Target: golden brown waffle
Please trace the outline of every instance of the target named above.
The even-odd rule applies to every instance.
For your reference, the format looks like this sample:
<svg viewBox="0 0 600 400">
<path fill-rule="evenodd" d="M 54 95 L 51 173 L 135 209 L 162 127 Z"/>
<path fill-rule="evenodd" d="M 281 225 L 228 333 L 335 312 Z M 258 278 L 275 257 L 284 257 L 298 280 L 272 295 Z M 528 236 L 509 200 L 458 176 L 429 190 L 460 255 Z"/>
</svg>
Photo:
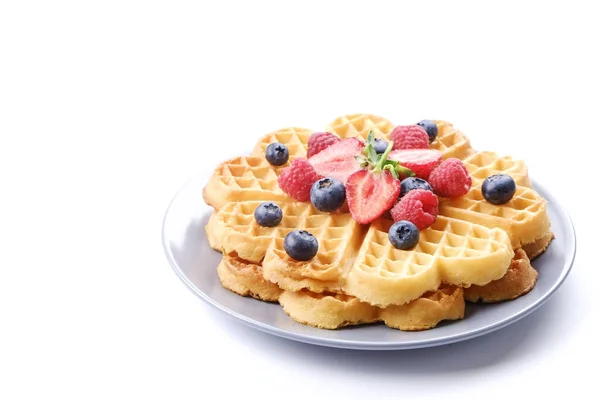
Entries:
<svg viewBox="0 0 600 400">
<path fill-rule="evenodd" d="M 276 203 L 281 207 L 283 214 L 283 219 L 277 227 L 272 228 L 260 226 L 254 219 L 254 211 L 263 201 L 230 202 L 218 211 L 207 229 L 217 233 L 213 235 L 220 237 L 220 244 L 225 254 L 235 254 L 241 259 L 256 263 L 260 263 L 275 240 L 283 240 L 286 234 L 295 229 L 303 229 L 315 235 L 320 245 L 320 250 L 313 262 L 312 267 L 319 269 L 313 273 L 324 281 L 329 277 L 336 281 L 341 274 L 344 256 L 354 248 L 358 249 L 366 228 L 355 221 L 349 213 L 323 213 L 316 210 L 311 204 L 291 201 Z M 333 269 L 325 268 L 330 264 Z"/>
<path fill-rule="evenodd" d="M 534 242 L 547 235 L 550 230 L 550 222 L 546 210 L 546 202 L 531 186 L 526 166 L 522 161 L 516 161 L 508 157 L 502 157 L 490 152 L 478 152 L 468 157 L 463 161 L 472 178 L 472 187 L 466 195 L 455 199 L 448 199 L 440 198 L 439 211 L 440 215 L 456 218 L 490 227 L 499 227 L 508 233 L 514 248 L 519 248 Z M 500 173 L 510 174 L 518 185 L 515 195 L 508 203 L 501 205 L 493 205 L 484 199 L 481 191 L 481 187 L 486 177 Z"/>
<path fill-rule="evenodd" d="M 532 258 L 542 253 L 553 238 L 544 200 L 531 187 L 527 169 L 523 162 L 489 152 L 477 152 L 471 147 L 469 139 L 447 122 L 437 120 L 438 136 L 430 147 L 440 150 L 445 158 L 454 157 L 462 159 L 473 179 L 473 186 L 466 196 L 456 199 L 440 199 L 440 217 L 434 226 L 421 233 L 422 241 L 417 248 L 400 256 L 394 253 L 399 251 L 391 248 L 384 225 L 392 223 L 383 219 L 368 227 L 360 226 L 353 221 L 345 208 L 333 214 L 308 211 L 311 203 L 295 203 L 278 188 L 277 176 L 295 157 L 305 157 L 309 138 L 313 130 L 302 128 L 288 128 L 270 133 L 260 138 L 250 156 L 234 158 L 219 165 L 204 190 L 204 199 L 217 210 L 223 210 L 219 217 L 215 214 L 206 233 L 214 248 L 225 248 L 225 252 L 238 260 L 237 269 L 220 267 L 220 275 L 232 277 L 231 271 L 259 271 L 253 265 L 259 265 L 262 273 L 287 292 L 311 290 L 311 300 L 323 296 L 331 304 L 351 304 L 346 302 L 334 303 L 343 295 L 327 293 L 331 291 L 357 295 L 362 300 L 381 306 L 398 303 L 408 306 L 425 287 L 437 288 L 436 284 L 454 276 L 447 260 L 460 255 L 475 260 L 481 238 L 468 236 L 492 228 L 506 232 L 506 237 L 490 239 L 488 243 L 503 243 L 514 251 L 515 257 L 512 263 L 505 261 L 504 274 L 481 267 L 479 281 L 466 290 L 468 300 L 480 299 L 487 302 L 511 299 L 529 291 L 537 278 L 526 257 Z M 335 119 L 324 129 L 343 137 L 365 137 L 372 130 L 377 137 L 387 138 L 395 126 L 388 119 L 370 114 L 349 114 Z M 312 262 L 300 264 L 290 259 L 283 249 L 283 239 L 290 230 L 304 227 L 319 237 L 320 251 Z M 486 177 L 496 173 L 509 173 L 518 185 L 516 196 L 508 203 L 497 207 L 482 199 L 481 184 Z M 259 227 L 253 220 L 250 203 L 272 200 L 288 208 L 290 218 L 276 229 Z M 274 167 L 265 160 L 265 148 L 274 141 L 284 143 L 290 151 L 290 160 L 284 166 Z M 224 279 L 224 285 L 237 283 L 237 291 L 251 293 L 242 273 L 240 279 Z M 446 221 L 452 221 L 452 232 L 428 234 Z M 402 285 L 394 283 L 399 272 L 408 291 L 401 292 Z M 443 260 L 438 267 L 432 268 L 437 262 L 426 263 L 430 259 Z M 470 226 L 468 233 L 454 226 Z M 360 302 L 358 298 L 348 297 L 353 303 Z M 454 273 L 467 269 L 457 267 Z M 369 292 L 376 292 L 375 298 L 371 298 Z M 469 245 L 460 248 L 461 241 Z M 411 280 L 424 286 L 412 285 Z M 383 289 L 373 282 L 381 282 Z M 350 318 L 343 318 L 347 324 Z"/>
<path fill-rule="evenodd" d="M 401 330 L 422 330 L 435 327 L 443 320 L 463 319 L 465 306 L 462 288 L 446 286 L 435 292 L 426 294 L 422 297 L 402 306 L 393 306 L 383 309 L 361 302 L 355 298 L 341 294 L 325 293 L 318 294 L 304 290 L 297 292 L 282 291 L 278 286 L 264 279 L 261 265 L 247 263 L 234 257 L 224 256 L 217 269 L 223 287 L 242 296 L 250 296 L 260 300 L 272 302 L 279 301 L 285 313 L 296 322 L 325 329 L 336 329 L 349 325 L 366 324 L 382 321 L 390 327 Z"/>
<path fill-rule="evenodd" d="M 430 148 L 441 151 L 444 159 L 449 158 L 457 158 L 462 160 L 472 154 L 474 150 L 471 146 L 470 141 L 467 136 L 457 129 L 450 122 L 439 120 L 435 120 L 436 124 L 438 127 L 438 137 L 431 143 Z"/>
<path fill-rule="evenodd" d="M 464 221 L 439 217 L 432 227 L 421 232 L 420 241 L 413 251 L 396 250 L 389 241 L 388 231 L 392 221 L 381 219 L 368 226 L 358 224 L 349 213 L 319 213 L 310 203 L 286 202 L 278 203 L 283 213 L 283 219 L 277 227 L 272 228 L 260 226 L 254 219 L 254 210 L 260 205 L 260 201 L 229 203 L 218 211 L 209 228 L 220 240 L 223 252 L 254 263 L 262 262 L 264 278 L 278 284 L 284 290 L 297 291 L 305 288 L 317 293 L 326 292 L 347 293 L 376 306 L 402 305 L 421 296 L 424 292 L 435 291 L 442 282 L 466 287 L 472 284 L 483 285 L 500 278 L 504 275 L 514 254 L 507 234 L 500 229 L 490 229 Z M 295 229 L 303 229 L 313 234 L 318 240 L 319 250 L 316 256 L 308 262 L 301 262 L 291 259 L 284 250 L 283 243 L 286 234 Z"/>
<path fill-rule="evenodd" d="M 275 167 L 268 163 L 264 157 L 238 157 L 222 163 L 215 169 L 207 184 L 203 189 L 203 196 L 206 203 L 214 208 L 219 209 L 228 203 L 258 199 L 266 200 L 285 201 L 290 199 L 279 187 L 276 177 L 285 166 Z"/>
<path fill-rule="evenodd" d="M 472 284 L 483 285 L 500 278 L 506 273 L 514 254 L 506 233 L 499 229 L 490 229 L 477 225 L 440 216 L 430 228 L 421 231 L 420 240 L 416 247 L 410 251 L 398 250 L 391 245 L 388 236 L 388 231 L 393 221 L 382 219 L 377 220 L 372 223 L 354 264 L 347 278 L 344 292 L 371 304 L 385 307 L 391 304 L 402 304 L 419 297 L 426 291 L 434 291 L 443 283 L 461 286 L 468 286 Z"/>
<path fill-rule="evenodd" d="M 309 129 L 296 127 L 292 127 L 276 131 L 263 136 L 257 143 L 252 153 L 253 156 L 264 158 L 267 148 L 269 144 L 277 142 L 285 144 L 288 149 L 289 155 L 288 163 L 284 165 L 284 167 L 290 164 L 294 158 L 301 157 L 305 158 L 307 154 L 308 142 L 310 137 L 314 131 Z"/>
<path fill-rule="evenodd" d="M 388 327 L 406 331 L 414 331 L 430 329 L 438 325 L 443 320 L 456 320 L 464 318 L 465 305 L 462 288 L 454 286 L 446 286 L 432 293 L 427 293 L 423 296 L 404 305 L 379 308 L 360 301 L 353 297 L 341 294 L 320 294 L 309 292 L 305 290 L 297 292 L 284 291 L 280 297 L 279 301 L 286 313 L 294 320 L 300 323 L 326 329 L 335 329 L 345 326 L 381 322 L 385 323 Z"/>
<path fill-rule="evenodd" d="M 394 129 L 395 125 L 390 121 L 380 116 L 369 114 L 351 114 L 341 116 L 332 121 L 326 128 L 325 131 L 337 134 L 340 138 L 359 137 L 364 140 L 366 139 L 370 131 L 373 131 L 375 137 L 382 138 L 388 138 L 389 133 Z"/>
<path fill-rule="evenodd" d="M 515 256 L 508 271 L 502 278 L 484 286 L 473 285 L 465 289 L 464 294 L 466 300 L 473 302 L 481 301 L 487 303 L 496 302 L 514 299 L 528 293 L 534 286 L 538 277 L 538 272 L 531 266 L 530 261 L 524 250 L 519 249 L 515 252 Z"/>
<path fill-rule="evenodd" d="M 283 291 L 275 284 L 264 279 L 261 265 L 249 263 L 234 257 L 224 256 L 217 269 L 217 273 L 224 288 L 242 296 L 250 296 L 260 300 L 272 302 L 278 301 L 280 296 Z"/>
</svg>

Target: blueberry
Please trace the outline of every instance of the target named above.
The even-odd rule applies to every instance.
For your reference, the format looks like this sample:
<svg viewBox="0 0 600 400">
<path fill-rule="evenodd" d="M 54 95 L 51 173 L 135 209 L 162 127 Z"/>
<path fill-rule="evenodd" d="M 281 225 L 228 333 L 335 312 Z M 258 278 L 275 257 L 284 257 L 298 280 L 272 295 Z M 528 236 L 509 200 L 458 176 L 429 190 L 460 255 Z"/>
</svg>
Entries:
<svg viewBox="0 0 600 400">
<path fill-rule="evenodd" d="M 319 245 L 317 239 L 311 233 L 304 230 L 293 230 L 287 234 L 284 240 L 284 248 L 287 254 L 293 259 L 299 261 L 307 261 L 312 259 L 317 253 Z"/>
<path fill-rule="evenodd" d="M 498 174 L 487 177 L 484 181 L 481 188 L 482 194 L 486 201 L 495 205 L 499 205 L 504 204 L 511 200 L 516 191 L 516 184 L 514 180 L 510 175 L 504 174 Z"/>
<path fill-rule="evenodd" d="M 276 226 L 282 221 L 283 215 L 281 208 L 276 204 L 272 202 L 264 202 L 255 209 L 254 213 L 254 217 L 257 223 L 262 226 L 267 227 L 272 227 Z"/>
<path fill-rule="evenodd" d="M 388 234 L 391 244 L 396 248 L 402 250 L 409 250 L 415 247 L 419 241 L 420 236 L 420 232 L 414 223 L 406 220 L 401 220 L 394 223 L 390 228 Z"/>
<path fill-rule="evenodd" d="M 344 185 L 340 181 L 330 178 L 324 178 L 315 182 L 312 186 L 310 192 L 310 200 L 314 207 L 320 211 L 325 212 L 331 212 L 336 210 L 344 204 L 346 197 L 346 193 Z"/>
<path fill-rule="evenodd" d="M 428 190 L 433 192 L 433 190 L 429 183 L 425 180 L 417 177 L 408 177 L 401 181 L 401 187 L 400 198 L 406 195 L 409 191 L 417 189 L 423 189 Z"/>
<path fill-rule="evenodd" d="M 289 157 L 289 153 L 288 149 L 284 144 L 277 142 L 268 145 L 266 149 L 266 158 L 271 165 L 278 166 L 284 165 L 288 161 Z"/>
<path fill-rule="evenodd" d="M 417 125 L 422 127 L 427 133 L 429 137 L 429 141 L 430 143 L 434 141 L 438 134 L 438 128 L 435 122 L 431 120 L 426 120 L 421 121 L 417 123 Z"/>
<path fill-rule="evenodd" d="M 378 154 L 382 154 L 386 151 L 388 144 L 385 140 L 379 138 L 375 138 L 374 148 L 376 153 Z"/>
</svg>

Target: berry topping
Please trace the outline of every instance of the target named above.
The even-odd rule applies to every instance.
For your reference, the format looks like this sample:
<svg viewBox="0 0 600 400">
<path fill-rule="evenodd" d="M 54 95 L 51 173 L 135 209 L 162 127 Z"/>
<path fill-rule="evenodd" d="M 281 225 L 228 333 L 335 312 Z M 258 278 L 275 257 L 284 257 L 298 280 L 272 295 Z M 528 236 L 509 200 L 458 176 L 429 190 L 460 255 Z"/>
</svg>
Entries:
<svg viewBox="0 0 600 400">
<path fill-rule="evenodd" d="M 466 194 L 472 186 L 472 179 L 463 163 L 458 158 L 450 158 L 445 160 L 431 172 L 428 180 L 435 193 L 442 197 L 453 198 L 460 197 Z"/>
<path fill-rule="evenodd" d="M 286 235 L 284 241 L 284 248 L 287 254 L 293 259 L 297 261 L 309 261 L 317 254 L 319 245 L 317 240 L 314 235 L 307 231 L 303 230 L 293 230 Z"/>
<path fill-rule="evenodd" d="M 407 125 L 405 126 L 396 126 L 390 135 L 390 139 L 394 142 L 393 150 L 403 149 L 429 149 L 429 138 L 425 130 L 419 126 L 415 125 Z"/>
<path fill-rule="evenodd" d="M 374 147 L 374 137 L 372 131 L 367 138 L 364 157 L 359 157 L 360 166 L 364 168 L 348 177 L 346 188 L 349 210 L 354 219 L 361 224 L 367 224 L 379 217 L 393 206 L 400 192 L 400 183 L 398 179 L 399 173 L 408 174 L 413 173 L 395 162 L 387 159 L 392 147 L 390 142 L 384 154 L 376 154 Z"/>
<path fill-rule="evenodd" d="M 436 138 L 438 134 L 438 129 L 437 125 L 434 121 L 425 119 L 417 123 L 417 125 L 421 127 L 427 132 L 429 140 L 430 143 L 434 141 Z"/>
<path fill-rule="evenodd" d="M 401 188 L 400 197 L 403 197 L 409 192 L 416 189 L 421 189 L 428 190 L 432 192 L 434 191 L 426 180 L 416 177 L 409 177 L 401 181 Z"/>
<path fill-rule="evenodd" d="M 345 184 L 349 176 L 361 168 L 355 157 L 362 153 L 365 144 L 360 140 L 354 137 L 344 139 L 330 146 L 311 157 L 308 160 L 312 165 L 319 175 L 335 179 Z"/>
<path fill-rule="evenodd" d="M 283 215 L 281 208 L 276 204 L 272 202 L 264 202 L 255 209 L 254 214 L 255 219 L 258 224 L 265 227 L 275 227 L 282 221 Z"/>
<path fill-rule="evenodd" d="M 504 174 L 498 174 L 487 177 L 484 181 L 481 188 L 482 194 L 486 201 L 492 204 L 497 205 L 505 204 L 512 199 L 516 191 L 516 184 L 514 180 L 510 175 Z"/>
<path fill-rule="evenodd" d="M 288 149 L 284 144 L 277 142 L 268 145 L 266 149 L 266 159 L 271 165 L 278 166 L 284 165 L 289 159 L 289 153 Z"/>
<path fill-rule="evenodd" d="M 385 140 L 378 138 L 375 139 L 374 148 L 376 153 L 379 154 L 383 154 L 385 151 L 388 145 L 388 144 Z"/>
<path fill-rule="evenodd" d="M 291 165 L 283 169 L 278 178 L 278 183 L 281 189 L 287 194 L 298 201 L 304 202 L 310 200 L 310 191 L 313 184 L 315 182 L 321 178 L 310 163 L 306 160 L 301 158 L 295 158 Z"/>
<path fill-rule="evenodd" d="M 438 213 L 438 197 L 431 191 L 423 189 L 415 189 L 406 194 L 391 210 L 391 214 L 394 221 L 399 221 L 404 220 L 412 222 L 420 230 L 426 229 L 436 221 Z"/>
<path fill-rule="evenodd" d="M 331 133 L 327 132 L 316 132 L 311 135 L 309 139 L 308 146 L 307 158 L 309 158 L 316 154 L 317 154 L 326 148 L 342 140 L 337 136 Z"/>
<path fill-rule="evenodd" d="M 314 183 L 311 188 L 310 197 L 311 202 L 316 209 L 323 212 L 331 212 L 336 210 L 344 204 L 346 197 L 346 191 L 344 186 L 341 182 L 331 178 L 323 178 Z"/>
<path fill-rule="evenodd" d="M 409 250 L 413 248 L 418 244 L 420 236 L 420 232 L 416 226 L 410 221 L 400 220 L 402 221 L 395 222 L 390 228 L 388 234 L 389 240 L 394 247 L 401 250 Z"/>
<path fill-rule="evenodd" d="M 432 149 L 419 149 L 415 150 L 396 150 L 391 152 L 388 157 L 391 160 L 397 161 L 403 166 L 413 171 L 416 176 L 423 179 L 428 180 L 430 172 L 442 162 L 442 154 L 440 151 Z"/>
</svg>

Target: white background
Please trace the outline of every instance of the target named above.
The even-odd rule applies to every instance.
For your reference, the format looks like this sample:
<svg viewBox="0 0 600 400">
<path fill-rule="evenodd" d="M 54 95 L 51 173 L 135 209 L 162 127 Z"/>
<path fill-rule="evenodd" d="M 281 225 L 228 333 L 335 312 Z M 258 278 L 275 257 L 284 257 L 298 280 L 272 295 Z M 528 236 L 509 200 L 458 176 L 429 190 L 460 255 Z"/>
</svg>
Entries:
<svg viewBox="0 0 600 400">
<path fill-rule="evenodd" d="M 599 75 L 598 47 L 600 25 L 591 2 L 421 2 L 409 5 L 392 2 L 243 2 L 123 1 L 3 1 L 0 10 L 0 399 L 191 398 L 339 398 L 517 398 L 572 394 L 575 387 L 596 392 L 598 349 L 598 287 L 597 226 Z M 259 135 L 290 125 L 321 129 L 336 116 L 356 112 L 380 114 L 401 125 L 425 118 L 444 118 L 469 135 L 474 146 L 526 159 L 532 176 L 553 191 L 572 215 L 578 233 L 578 255 L 570 277 L 556 294 L 540 311 L 504 330 L 472 341 L 434 349 L 383 353 L 342 351 L 295 343 L 260 333 L 224 318 L 192 294 L 172 272 L 161 247 L 161 221 L 170 200 L 190 177 L 209 170 L 230 155 L 249 151 Z"/>
</svg>

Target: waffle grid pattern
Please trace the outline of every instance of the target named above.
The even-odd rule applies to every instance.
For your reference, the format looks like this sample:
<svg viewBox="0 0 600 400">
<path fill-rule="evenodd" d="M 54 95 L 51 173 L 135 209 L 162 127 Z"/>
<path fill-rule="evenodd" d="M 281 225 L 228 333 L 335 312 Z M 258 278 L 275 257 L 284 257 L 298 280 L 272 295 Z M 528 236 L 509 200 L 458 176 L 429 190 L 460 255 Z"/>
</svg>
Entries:
<svg viewBox="0 0 600 400">
<path fill-rule="evenodd" d="M 252 153 L 253 156 L 262 157 L 266 154 L 266 149 L 269 144 L 277 142 L 283 143 L 287 146 L 289 153 L 289 158 L 288 165 L 292 162 L 294 158 L 303 157 L 307 156 L 308 142 L 310 137 L 314 131 L 309 129 L 295 127 L 291 127 L 270 133 L 262 137 L 257 143 Z"/>
</svg>

